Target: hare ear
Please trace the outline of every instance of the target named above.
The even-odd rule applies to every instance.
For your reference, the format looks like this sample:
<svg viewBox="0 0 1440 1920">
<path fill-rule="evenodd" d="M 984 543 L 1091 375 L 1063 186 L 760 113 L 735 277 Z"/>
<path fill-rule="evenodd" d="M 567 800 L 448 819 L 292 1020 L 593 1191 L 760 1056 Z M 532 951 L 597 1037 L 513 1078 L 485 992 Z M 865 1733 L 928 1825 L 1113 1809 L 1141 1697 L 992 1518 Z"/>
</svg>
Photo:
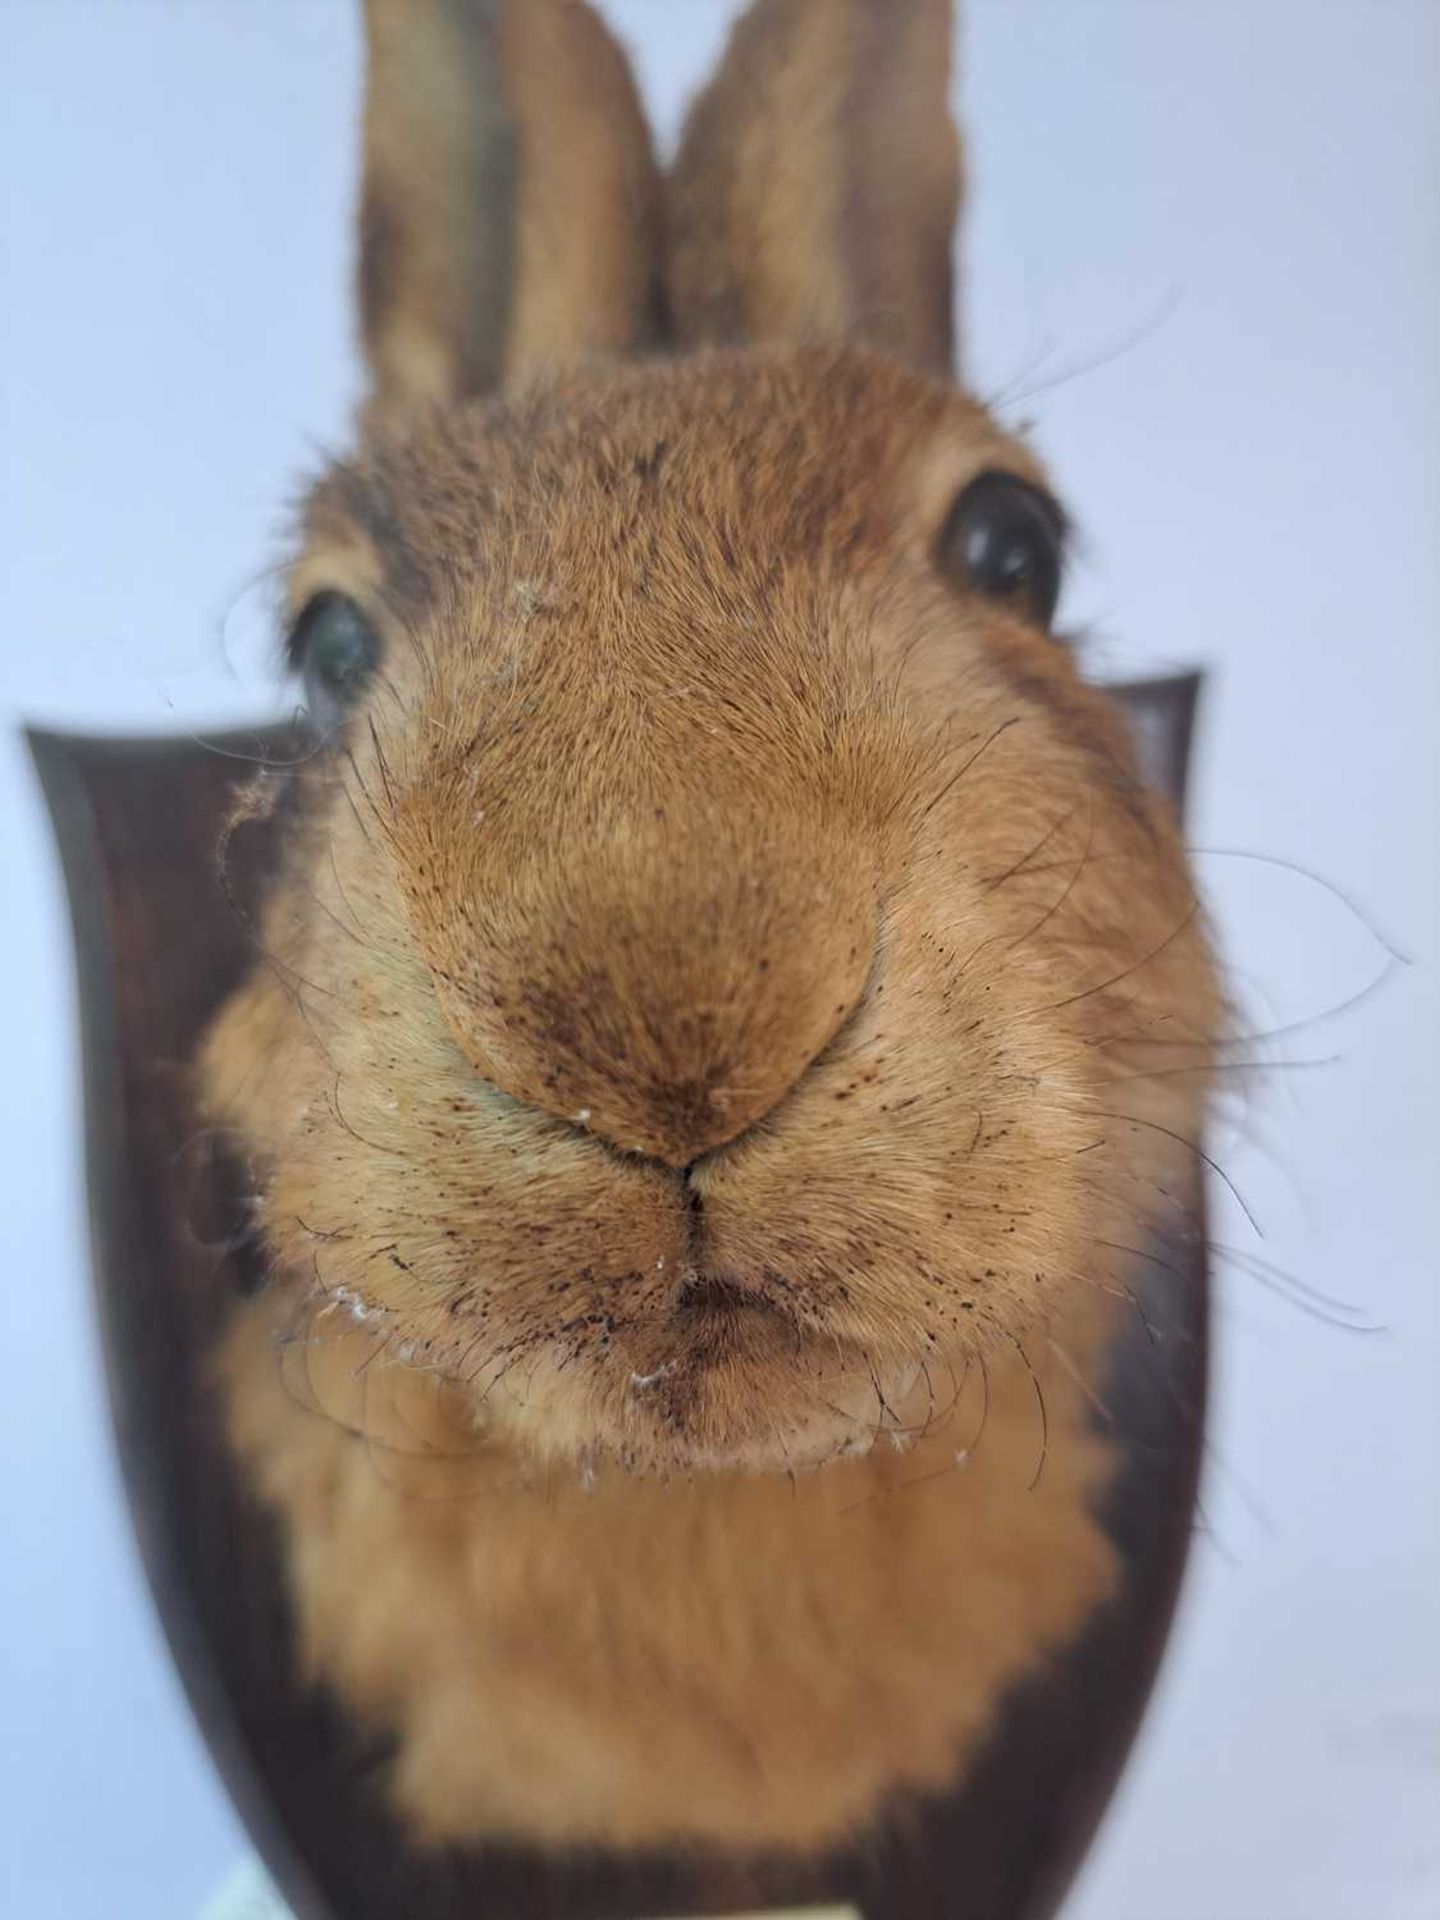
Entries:
<svg viewBox="0 0 1440 1920">
<path fill-rule="evenodd" d="M 949 109 L 951 0 L 758 0 L 739 21 L 715 79 L 692 107 L 668 187 L 669 290 L 674 324 L 682 342 L 723 342 L 858 337 L 930 373 L 948 375 L 952 366 L 952 242 L 959 201 L 959 143 Z"/>
<path fill-rule="evenodd" d="M 622 50 L 584 0 L 364 0 L 368 50 L 359 278 L 362 331 L 374 382 L 373 409 L 385 417 L 499 386 L 514 386 L 542 365 L 641 345 L 653 331 L 659 296 L 660 183 L 638 94 Z"/>
</svg>

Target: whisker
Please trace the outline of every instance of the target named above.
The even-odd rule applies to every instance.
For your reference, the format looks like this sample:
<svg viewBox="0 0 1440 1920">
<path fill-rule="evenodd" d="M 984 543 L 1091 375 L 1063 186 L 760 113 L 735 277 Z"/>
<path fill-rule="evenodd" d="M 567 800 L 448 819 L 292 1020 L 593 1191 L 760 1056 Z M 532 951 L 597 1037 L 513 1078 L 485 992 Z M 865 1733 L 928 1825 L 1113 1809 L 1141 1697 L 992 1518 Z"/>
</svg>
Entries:
<svg viewBox="0 0 1440 1920">
<path fill-rule="evenodd" d="M 1368 1336 L 1390 1332 L 1385 1324 L 1354 1318 L 1363 1310 L 1343 1302 L 1330 1303 L 1329 1297 L 1306 1287 L 1269 1263 L 1247 1264 L 1237 1249 L 1223 1254 L 1247 1277 L 1285 1301 L 1307 1317 L 1337 1330 Z"/>
<path fill-rule="evenodd" d="M 1179 282 L 1174 282 L 1166 290 L 1156 309 L 1116 343 L 1088 359 L 1070 362 L 1053 375 L 1046 378 L 1012 390 L 1000 389 L 987 404 L 994 410 L 1010 409 L 1066 383 L 1104 368 L 1128 355 L 1154 335 L 1170 320 L 1182 301 L 1185 289 Z M 1032 361 L 1032 365 L 1042 365 L 1049 348 Z"/>
<path fill-rule="evenodd" d="M 188 729 L 183 732 L 184 738 L 214 756 L 265 770 L 287 771 L 307 765 L 323 750 L 324 742 L 317 738 L 302 752 L 288 758 L 277 755 L 272 747 L 264 743 L 259 733 L 255 733 L 256 750 L 251 754 Z M 298 709 L 292 716 L 291 724 L 297 726 L 302 722 Z"/>
<path fill-rule="evenodd" d="M 1324 1069 L 1344 1064 L 1344 1055 L 1336 1054 L 1315 1059 L 1274 1061 L 1259 1059 L 1231 1062 L 1205 1062 L 1188 1065 L 1137 1071 L 1118 1075 L 1107 1075 L 1106 1084 L 1118 1085 L 1136 1081 L 1158 1080 L 1191 1075 L 1266 1074 Z"/>
<path fill-rule="evenodd" d="M 1087 865 L 1093 848 L 1095 829 L 1095 813 L 1092 805 L 1089 811 L 1089 822 L 1086 842 L 1073 872 L 1059 896 L 1034 925 L 1009 944 L 1008 950 L 1012 951 L 1035 936 L 1064 905 L 1071 895 Z"/>
<path fill-rule="evenodd" d="M 1043 1390 L 1039 1376 L 1020 1342 L 1012 1337 L 1012 1342 L 1024 1363 L 1031 1380 L 1039 1410 L 1041 1437 L 1040 1453 L 1034 1474 L 1026 1490 L 1032 1492 L 1039 1486 L 1048 1457 L 1049 1436 L 1048 1415 Z"/>
<path fill-rule="evenodd" d="M 1094 1410 L 1111 1427 L 1116 1424 L 1114 1414 L 1084 1378 L 1072 1358 L 1052 1336 L 1046 1335 L 1046 1343 L 1077 1388 Z"/>
<path fill-rule="evenodd" d="M 1259 1238 L 1266 1238 L 1256 1217 L 1232 1179 L 1218 1163 L 1194 1140 L 1147 1118 L 1097 1108 L 1093 1111 L 1099 1116 L 1135 1126 L 1145 1127 L 1164 1136 L 1189 1149 L 1223 1182 Z"/>
<path fill-rule="evenodd" d="M 1245 849 L 1186 845 L 1186 853 L 1192 857 L 1233 859 L 1269 866 L 1289 873 L 1319 887 L 1342 905 L 1391 960 L 1402 966 L 1409 966 L 1413 962 L 1343 888 L 1302 863 L 1286 857 Z"/>
<path fill-rule="evenodd" d="M 1070 821 L 1080 804 L 1078 800 L 1049 827 L 1027 852 L 1009 868 L 995 878 L 984 883 L 983 891 L 988 892 L 995 890 L 1027 868 L 1029 861 Z"/>
<path fill-rule="evenodd" d="M 1184 917 L 1161 942 L 1136 962 L 1095 985 L 1045 1005 L 1027 1010 L 1030 1014 L 1057 1011 L 1104 992 L 1132 976 L 1161 955 L 1185 932 L 1198 916 L 1201 904 L 1195 899 Z"/>
<path fill-rule="evenodd" d="M 945 799 L 995 742 L 1011 728 L 1021 723 L 1024 716 L 1014 714 L 999 724 L 984 741 L 947 780 L 921 811 L 921 819 L 926 818 Z"/>
<path fill-rule="evenodd" d="M 1238 1557 L 1223 1540 L 1208 1516 L 1201 1494 L 1197 1491 L 1194 1501 L 1196 1519 L 1192 1531 L 1205 1536 L 1231 1570 L 1240 1568 L 1241 1563 Z"/>
</svg>

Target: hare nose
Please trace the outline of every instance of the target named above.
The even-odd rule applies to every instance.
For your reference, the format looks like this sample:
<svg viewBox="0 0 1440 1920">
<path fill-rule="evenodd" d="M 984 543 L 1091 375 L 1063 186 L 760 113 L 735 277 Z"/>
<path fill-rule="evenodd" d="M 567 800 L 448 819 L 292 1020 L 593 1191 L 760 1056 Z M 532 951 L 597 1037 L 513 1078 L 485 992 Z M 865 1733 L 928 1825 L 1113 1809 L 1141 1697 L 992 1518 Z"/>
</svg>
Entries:
<svg viewBox="0 0 1440 1920">
<path fill-rule="evenodd" d="M 795 832 L 780 839 L 772 830 L 759 846 L 701 851 L 694 840 L 647 848 L 586 848 L 556 869 L 512 874 L 509 887 L 487 891 L 485 911 L 446 917 L 445 941 L 424 940 L 442 1007 L 460 1045 L 480 1074 L 506 1093 L 629 1152 L 681 1169 L 765 1119 L 828 1045 L 860 999 L 870 972 L 876 929 L 875 863 L 837 834 Z"/>
</svg>

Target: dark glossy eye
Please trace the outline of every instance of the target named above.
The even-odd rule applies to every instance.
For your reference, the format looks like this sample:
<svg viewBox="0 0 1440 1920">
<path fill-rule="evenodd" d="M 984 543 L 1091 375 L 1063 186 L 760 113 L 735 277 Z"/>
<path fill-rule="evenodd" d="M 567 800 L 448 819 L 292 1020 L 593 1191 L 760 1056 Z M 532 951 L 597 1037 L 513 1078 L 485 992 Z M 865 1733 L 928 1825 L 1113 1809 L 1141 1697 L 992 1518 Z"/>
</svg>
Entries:
<svg viewBox="0 0 1440 1920">
<path fill-rule="evenodd" d="M 288 650 L 292 668 L 301 675 L 307 707 L 317 730 L 326 735 L 339 726 L 378 666 L 381 655 L 381 641 L 374 627 L 354 601 L 341 593 L 326 591 L 317 595 L 306 604 L 289 639 Z"/>
<path fill-rule="evenodd" d="M 1055 501 L 1042 490 L 1014 475 L 994 470 L 980 475 L 963 490 L 950 510 L 936 546 L 939 566 L 956 584 L 973 589 L 1013 610 L 1020 617 L 1048 631 L 1059 598 L 1065 533 L 1064 517 Z"/>
</svg>

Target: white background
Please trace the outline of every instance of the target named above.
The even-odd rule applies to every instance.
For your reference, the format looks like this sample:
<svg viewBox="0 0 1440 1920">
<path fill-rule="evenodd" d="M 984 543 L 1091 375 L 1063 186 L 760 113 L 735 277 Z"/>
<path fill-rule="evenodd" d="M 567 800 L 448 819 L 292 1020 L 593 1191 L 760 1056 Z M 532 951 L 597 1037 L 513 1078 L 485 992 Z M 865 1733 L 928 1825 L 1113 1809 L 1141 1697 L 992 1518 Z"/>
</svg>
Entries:
<svg viewBox="0 0 1440 1920">
<path fill-rule="evenodd" d="M 1071 611 L 1100 620 L 1105 670 L 1201 662 L 1212 668 L 1193 831 L 1197 845 L 1291 859 L 1350 895 L 1413 961 L 1356 1008 L 1292 1035 L 1280 1052 L 1339 1063 L 1271 1078 L 1216 1146 L 1266 1233 L 1223 1204 L 1217 1233 L 1357 1306 L 1385 1332 L 1337 1332 L 1239 1269 L 1220 1268 L 1218 1390 L 1205 1518 L 1180 1624 L 1138 1754 L 1069 1909 L 1070 1920 L 1431 1920 L 1440 1910 L 1440 1306 L 1437 1302 L 1437 662 L 1440 658 L 1440 3 L 1426 0 L 972 0 L 959 90 L 972 151 L 966 302 L 970 377 L 1033 427 L 1089 537 Z M 15 720 L 116 729 L 197 727 L 274 707 L 254 576 L 274 558 L 286 500 L 345 425 L 356 387 L 346 304 L 358 75 L 356 24 L 346 0 L 0 0 L 0 903 L 0 1187 L 3 1467 L 0 1912 L 9 1920 L 189 1920 L 244 1844 L 191 1729 L 139 1581 L 105 1427 L 86 1290 L 71 976 L 61 891 Z M 1200 860 L 1248 1006 L 1262 1027 L 1324 1012 L 1384 970 L 1386 954 L 1326 887 L 1274 865 L 1213 854 Z M 714 0 L 615 0 L 665 139 L 731 10 Z"/>
</svg>

